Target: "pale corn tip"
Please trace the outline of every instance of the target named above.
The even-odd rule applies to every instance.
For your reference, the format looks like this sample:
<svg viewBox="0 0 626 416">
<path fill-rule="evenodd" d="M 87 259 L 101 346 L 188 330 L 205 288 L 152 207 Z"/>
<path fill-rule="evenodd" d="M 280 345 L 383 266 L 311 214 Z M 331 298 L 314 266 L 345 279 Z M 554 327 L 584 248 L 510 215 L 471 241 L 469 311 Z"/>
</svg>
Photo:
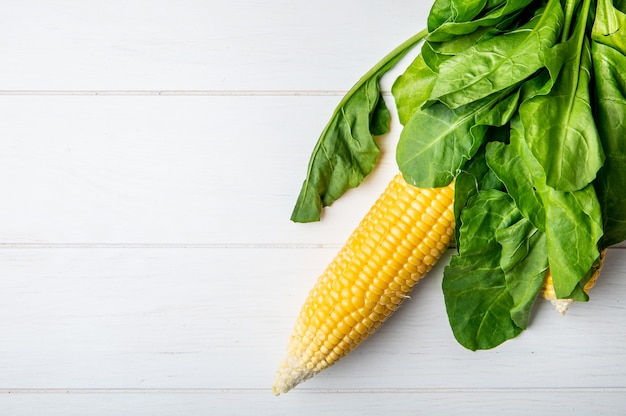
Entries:
<svg viewBox="0 0 626 416">
<path fill-rule="evenodd" d="M 572 299 L 550 299 L 552 305 L 553 305 L 557 312 L 559 312 L 563 317 L 574 302 Z"/>
<path fill-rule="evenodd" d="M 557 299 L 555 294 L 553 282 L 551 274 L 549 270 L 546 274 L 543 291 L 543 295 L 544 299 L 549 300 L 557 312 L 564 316 L 574 301 L 571 299 Z"/>
<path fill-rule="evenodd" d="M 544 299 L 549 300 L 557 311 L 564 317 L 569 308 L 574 304 L 574 299 L 557 299 L 552 278 L 549 268 L 544 282 L 543 293 Z M 604 264 L 604 260 L 607 250 L 606 248 L 601 252 L 597 263 L 593 265 L 592 269 L 594 273 L 584 287 L 584 291 L 588 294 L 590 290 L 594 287 L 600 274 Z"/>
<path fill-rule="evenodd" d="M 313 377 L 318 372 L 307 368 L 301 359 L 292 355 L 287 355 L 280 364 L 275 376 L 272 391 L 276 396 L 287 393 L 297 385 Z"/>
</svg>

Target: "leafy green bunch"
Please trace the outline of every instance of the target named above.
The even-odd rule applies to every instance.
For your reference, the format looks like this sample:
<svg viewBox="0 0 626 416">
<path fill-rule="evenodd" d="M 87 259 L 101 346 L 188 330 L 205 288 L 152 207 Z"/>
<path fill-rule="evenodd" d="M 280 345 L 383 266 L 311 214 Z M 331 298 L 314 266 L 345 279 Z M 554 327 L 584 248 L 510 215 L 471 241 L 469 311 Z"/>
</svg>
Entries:
<svg viewBox="0 0 626 416">
<path fill-rule="evenodd" d="M 530 314 L 549 267 L 557 297 L 588 301 L 583 288 L 595 269 L 602 249 L 626 239 L 626 75 L 619 68 L 626 68 L 626 0 L 434 0 L 425 29 L 399 47 L 368 72 L 344 97 L 316 145 L 291 220 L 303 222 L 319 220 L 322 208 L 331 204 L 348 189 L 359 185 L 376 164 L 379 150 L 374 137 L 388 131 L 390 116 L 380 92 L 379 79 L 410 50 L 421 42 L 420 54 L 394 82 L 392 91 L 402 128 L 396 152 L 397 165 L 407 181 L 418 187 L 441 187 L 455 180 L 456 253 L 444 270 L 443 289 L 450 324 L 458 342 L 471 350 L 492 348 L 517 335 L 528 326 Z"/>
</svg>

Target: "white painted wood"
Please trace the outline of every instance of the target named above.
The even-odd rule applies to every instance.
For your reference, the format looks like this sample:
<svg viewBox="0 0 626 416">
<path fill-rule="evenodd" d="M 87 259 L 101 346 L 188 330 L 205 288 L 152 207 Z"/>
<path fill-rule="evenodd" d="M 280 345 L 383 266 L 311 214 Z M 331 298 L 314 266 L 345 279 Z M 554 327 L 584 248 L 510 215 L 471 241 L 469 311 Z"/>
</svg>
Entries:
<svg viewBox="0 0 626 416">
<path fill-rule="evenodd" d="M 112 416 L 131 413 L 137 416 L 155 416 L 217 414 L 233 416 L 246 416 L 261 413 L 268 416 L 289 415 L 354 415 L 375 416 L 392 412 L 396 414 L 422 414 L 446 416 L 460 413 L 470 415 L 501 416 L 516 416 L 561 414 L 590 415 L 622 415 L 625 403 L 624 391 L 611 389 L 562 391 L 558 389 L 542 390 L 465 390 L 443 389 L 445 390 L 408 391 L 318 392 L 293 392 L 288 396 L 276 398 L 264 392 L 244 390 L 233 392 L 208 392 L 204 391 L 178 392 L 149 391 L 145 392 L 59 392 L 39 394 L 14 392 L 0 396 L 0 407 L 5 409 L 10 416 L 32 416 L 32 402 L 40 403 L 37 414 L 43 416 L 55 415 L 74 416 Z"/>
<path fill-rule="evenodd" d="M 410 414 L 622 414 L 626 406 L 625 243 L 609 250 L 603 274 L 588 304 L 576 304 L 563 318 L 546 302 L 538 301 L 529 331 L 491 351 L 470 352 L 457 345 L 447 324 L 440 285 L 448 254 L 386 325 L 346 359 L 279 399 L 270 394 L 272 379 L 297 312 L 310 287 L 395 172 L 394 151 L 399 126 L 394 118 L 391 134 L 381 139 L 381 165 L 365 183 L 327 210 L 321 224 L 294 224 L 288 221 L 312 147 L 341 95 L 382 56 L 423 27 L 431 2 L 402 0 L 382 1 L 210 1 L 182 0 L 85 2 L 76 0 L 24 0 L 2 4 L 0 16 L 0 307 L 0 415 L 285 415 L 378 415 L 387 411 Z M 402 64 L 382 82 L 388 100 L 390 87 Z"/>
<path fill-rule="evenodd" d="M 383 152 L 377 172 L 360 188 L 339 201 L 320 224 L 294 225 L 289 219 L 305 174 L 310 154 L 337 101 L 337 97 L 217 97 L 89 96 L 0 96 L 0 179 L 0 188 L 6 196 L 0 206 L 1 229 L 0 243 L 120 244 L 305 244 L 342 243 L 397 170 L 394 157 L 395 135 L 390 135 L 379 140 Z"/>
<path fill-rule="evenodd" d="M 273 97 L 45 96 L 0 96 L 0 182 L 5 197 L 0 205 L 0 244 L 112 244 L 299 245 L 342 244 L 396 172 L 395 147 L 401 127 L 395 117 L 389 134 L 378 139 L 381 150 L 379 165 L 361 187 L 348 193 L 325 212 L 323 222 L 308 224 L 295 224 L 288 220 L 305 174 L 311 151 L 332 110 L 338 101 L 337 97 Z"/>
<path fill-rule="evenodd" d="M 0 349 L 0 389 L 123 389 L 127 388 L 160 389 L 264 390 L 270 387 L 298 309 L 317 276 L 337 250 L 331 249 L 154 249 L 5 249 L 0 251 L 4 277 L 0 300 L 0 333 L 4 334 Z M 548 302 L 539 302 L 529 331 L 491 351 L 470 352 L 457 345 L 448 327 L 440 287 L 442 271 L 451 253 L 417 287 L 410 299 L 377 334 L 343 361 L 302 386 L 302 390 L 407 389 L 475 389 L 626 388 L 626 333 L 621 329 L 626 313 L 623 303 L 626 284 L 620 277 L 626 272 L 626 261 L 621 249 L 612 249 L 607 257 L 605 270 L 588 304 L 576 304 L 564 318 L 554 311 Z"/>
<path fill-rule="evenodd" d="M 19 0 L 3 4 L 0 16 L 0 56 L 4 57 L 0 70 L 0 90 L 18 91 L 57 90 L 174 90 L 178 91 L 201 90 L 346 90 L 370 67 L 396 46 L 424 28 L 431 2 L 423 0 L 319 1 L 258 0 L 228 1 L 169 0 L 141 1 Z"/>
</svg>

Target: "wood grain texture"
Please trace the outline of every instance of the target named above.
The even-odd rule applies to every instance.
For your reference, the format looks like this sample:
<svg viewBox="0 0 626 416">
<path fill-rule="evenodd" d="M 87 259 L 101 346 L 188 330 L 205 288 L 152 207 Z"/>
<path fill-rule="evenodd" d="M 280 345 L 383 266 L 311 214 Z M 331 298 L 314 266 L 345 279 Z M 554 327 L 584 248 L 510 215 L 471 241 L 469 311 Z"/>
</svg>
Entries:
<svg viewBox="0 0 626 416">
<path fill-rule="evenodd" d="M 541 299 L 536 305 L 530 328 L 519 337 L 491 351 L 470 352 L 457 345 L 448 326 L 441 291 L 442 274 L 452 249 L 385 326 L 350 356 L 279 399 L 270 394 L 272 380 L 300 305 L 313 283 L 396 172 L 394 153 L 399 127 L 394 114 L 392 133 L 379 139 L 382 152 L 379 166 L 360 188 L 349 192 L 313 224 L 292 224 L 289 219 L 313 145 L 343 93 L 382 56 L 423 27 L 431 1 L 224 1 L 177 0 L 84 2 L 76 0 L 25 0 L 4 5 L 0 14 L 0 277 L 0 414 L 12 416 L 133 415 L 379 415 L 393 406 L 395 413 L 441 415 L 456 413 L 492 415 L 594 414 L 621 415 L 626 407 L 626 310 L 626 244 L 611 248 L 601 277 L 588 303 L 575 304 L 563 318 Z M 395 76 L 412 56 L 382 80 L 386 100 Z"/>
<path fill-rule="evenodd" d="M 235 416 L 246 416 L 260 412 L 269 416 L 292 414 L 334 415 L 339 416 L 352 413 L 367 416 L 379 415 L 387 411 L 391 403 L 396 414 L 419 414 L 444 415 L 457 414 L 461 408 L 464 414 L 492 416 L 505 415 L 516 416 L 557 414 L 606 415 L 621 415 L 624 407 L 624 390 L 601 389 L 588 391 L 551 389 L 547 390 L 463 390 L 445 389 L 422 391 L 400 391 L 318 392 L 292 392 L 289 397 L 278 399 L 263 392 L 242 390 L 230 392 L 182 391 L 128 391 L 124 392 L 110 391 L 97 392 L 87 391 L 64 391 L 39 394 L 16 392 L 0 395 L 0 404 L 11 416 L 30 416 L 33 402 L 39 403 L 41 408 L 38 414 L 42 416 L 56 415 L 79 416 L 87 414 L 95 416 L 105 416 L 127 413 L 130 408 L 135 416 L 167 416 L 181 414 L 225 414 Z"/>
<path fill-rule="evenodd" d="M 3 58 L 0 74 L 0 90 L 13 91 L 123 91 L 127 90 L 154 91 L 262 91 L 266 90 L 315 92 L 334 90 L 345 91 L 368 69 L 393 48 L 423 28 L 430 5 L 427 1 L 396 0 L 392 1 L 322 0 L 314 2 L 279 0 L 268 2 L 258 0 L 226 1 L 181 0 L 84 2 L 77 0 L 24 0 L 3 8 L 0 20 L 0 54 Z"/>
<path fill-rule="evenodd" d="M 309 156 L 319 130 L 338 101 L 337 97 L 273 97 L 35 96 L 0 96 L 0 138 L 0 187 L 8 197 L 0 207 L 0 217 L 8 219 L 0 236 L 2 243 L 171 244 L 304 244 L 342 243 L 397 170 L 394 160 L 395 136 L 383 137 L 379 142 L 383 153 L 377 173 L 363 186 L 336 205 L 350 208 L 329 210 L 324 222 L 302 226 L 291 223 L 289 218 L 306 171 Z"/>
<path fill-rule="evenodd" d="M 548 302 L 538 301 L 529 331 L 491 351 L 469 352 L 455 342 L 448 327 L 440 288 L 442 271 L 451 253 L 415 289 L 412 296 L 382 329 L 348 357 L 284 397 L 274 398 L 269 389 L 273 373 L 283 351 L 297 310 L 323 264 L 335 253 L 335 249 L 196 249 L 65 248 L 59 249 L 0 249 L 0 260 L 7 271 L 0 296 L 0 331 L 3 335 L 0 356 L 0 406 L 19 408 L 25 397 L 54 402 L 62 409 L 72 403 L 97 403 L 112 396 L 112 409 L 125 403 L 141 406 L 141 400 L 169 403 L 213 409 L 241 399 L 241 415 L 254 408 L 273 412 L 323 399 L 330 401 L 310 409 L 311 414 L 352 399 L 357 413 L 375 414 L 375 403 L 390 395 L 401 397 L 408 409 L 418 397 L 428 397 L 435 412 L 463 405 L 473 393 L 499 404 L 498 397 L 509 397 L 520 406 L 525 397 L 554 395 L 556 404 L 579 392 L 584 397 L 607 395 L 609 410 L 625 404 L 626 353 L 621 347 L 626 341 L 622 327 L 626 312 L 621 302 L 626 285 L 620 277 L 626 272 L 626 261 L 621 249 L 612 249 L 607 256 L 606 266 L 588 304 L 575 304 L 566 317 L 561 317 Z M 516 410 L 536 409 L 534 401 Z M 579 397 L 577 409 L 589 408 Z M 447 397 L 443 409 L 436 398 Z"/>
</svg>

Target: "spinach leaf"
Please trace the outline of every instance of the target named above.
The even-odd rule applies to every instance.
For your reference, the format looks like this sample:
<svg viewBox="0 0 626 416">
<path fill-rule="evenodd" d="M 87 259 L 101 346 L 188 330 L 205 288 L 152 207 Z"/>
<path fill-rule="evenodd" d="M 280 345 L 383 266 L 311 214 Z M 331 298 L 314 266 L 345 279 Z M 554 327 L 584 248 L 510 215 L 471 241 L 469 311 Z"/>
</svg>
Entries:
<svg viewBox="0 0 626 416">
<path fill-rule="evenodd" d="M 583 188 L 595 178 L 605 158 L 593 116 L 589 90 L 589 84 L 591 80 L 591 57 L 589 44 L 585 31 L 590 0 L 585 0 L 577 21 L 575 32 L 568 40 L 559 44 L 551 50 L 552 59 L 563 61 L 562 68 L 549 93 L 545 95 L 536 95 L 524 101 L 521 105 L 519 111 L 525 131 L 526 140 L 531 151 L 540 164 L 546 175 L 546 181 L 549 186 L 562 191 L 574 191 Z"/>
<path fill-rule="evenodd" d="M 593 41 L 592 46 L 593 65 L 596 77 L 595 95 L 597 104 L 595 115 L 606 158 L 604 166 L 600 170 L 598 176 L 594 184 L 601 204 L 604 230 L 604 235 L 600 243 L 600 250 L 626 240 L 626 76 L 623 71 L 626 66 L 626 15 L 612 5 L 610 0 L 599 0 L 597 13 L 592 32 Z"/>
<path fill-rule="evenodd" d="M 432 31 L 447 22 L 466 22 L 471 20 L 479 14 L 485 7 L 487 3 L 487 0 L 436 0 L 431 7 L 427 21 L 427 25 L 430 31 Z"/>
<path fill-rule="evenodd" d="M 461 215 L 461 223 L 459 253 L 452 257 L 449 265 L 445 268 L 442 286 L 447 313 L 454 336 L 460 344 L 471 350 L 492 348 L 509 339 L 518 335 L 522 330 L 511 318 L 510 312 L 515 306 L 514 299 L 508 289 L 505 274 L 500 265 L 502 249 L 494 237 L 497 230 L 505 228 L 516 222 L 521 217 L 512 200 L 507 194 L 494 190 L 479 192 L 469 200 Z"/>
<path fill-rule="evenodd" d="M 477 118 L 487 111 L 494 102 L 481 102 L 456 111 L 448 108 L 442 104 L 437 103 L 427 108 L 416 111 L 402 130 L 396 150 L 396 159 L 401 172 L 409 183 L 419 187 L 436 187 L 445 186 L 450 183 L 466 160 L 472 156 L 476 147 L 476 142 L 483 139 L 473 137 L 470 132 L 471 128 L 476 124 Z"/>
<path fill-rule="evenodd" d="M 527 327 L 533 305 L 542 286 L 548 264 L 546 235 L 540 231 L 529 221 L 523 217 L 508 194 L 492 189 L 478 191 L 469 200 L 461 215 L 461 228 L 458 254 L 452 257 L 450 264 L 444 271 L 443 289 L 448 316 L 455 338 L 465 347 L 472 350 L 492 348 L 507 340 L 516 336 Z"/>
<path fill-rule="evenodd" d="M 496 143 L 489 143 L 486 152 L 487 163 L 506 187 L 509 194 L 522 214 L 532 225 L 546 234 L 546 249 L 557 296 L 564 298 L 570 296 L 577 286 L 584 278 L 599 254 L 597 244 L 603 233 L 600 207 L 593 186 L 589 185 L 581 190 L 573 192 L 558 191 L 546 185 L 545 177 L 524 140 L 523 129 L 517 116 L 511 123 L 511 135 L 510 144 Z"/>
<path fill-rule="evenodd" d="M 458 252 L 444 272 L 444 292 L 449 319 L 457 340 L 468 349 L 491 348 L 515 336 L 527 326 L 533 304 L 540 290 L 549 263 L 558 297 L 575 297 L 580 300 L 581 287 L 599 254 L 595 245 L 602 234 L 599 208 L 592 185 L 575 192 L 556 191 L 540 181 L 543 177 L 532 177 L 527 158 L 533 156 L 523 146 L 519 132 L 512 131 L 511 144 L 495 142 L 487 143 L 487 166 L 496 166 L 496 171 L 508 186 L 528 180 L 539 188 L 526 190 L 533 196 L 533 206 L 545 215 L 546 231 L 542 233 L 518 208 L 512 195 L 496 190 L 478 190 L 479 182 L 471 183 L 472 175 L 465 173 L 459 176 L 464 191 L 472 194 L 460 211 L 460 227 L 458 239 Z M 471 161 L 473 167 L 480 160 L 479 153 Z M 519 126 L 519 121 L 511 123 Z"/>
<path fill-rule="evenodd" d="M 441 42 L 425 41 L 422 47 L 421 53 L 426 64 L 434 71 L 438 74 L 441 63 L 461 53 L 465 52 L 476 43 L 480 40 L 484 40 L 493 37 L 501 32 L 491 27 L 486 27 L 478 29 L 470 34 L 452 39 L 447 41 Z"/>
<path fill-rule="evenodd" d="M 489 166 L 504 184 L 508 192 L 523 215 L 539 230 L 545 231 L 545 210 L 540 196 L 537 191 L 537 187 L 545 183 L 545 178 L 541 173 L 541 168 L 528 149 L 524 140 L 523 128 L 517 114 L 511 122 L 510 144 L 506 145 L 499 142 L 489 143 L 486 150 L 486 159 Z"/>
<path fill-rule="evenodd" d="M 598 243 L 603 234 L 600 206 L 593 185 L 591 184 L 582 189 L 574 192 L 562 192 L 546 186 L 541 195 L 546 212 L 546 229 L 548 258 L 557 298 L 567 298 L 585 276 L 599 256 Z"/>
<path fill-rule="evenodd" d="M 313 151 L 309 164 L 306 176 L 290 219 L 295 222 L 309 222 L 319 220 L 323 207 L 330 205 L 349 189 L 357 187 L 372 170 L 377 162 L 379 150 L 373 136 L 387 132 L 390 116 L 380 92 L 379 80 L 387 72 L 416 44 L 426 36 L 426 31 L 422 31 L 406 41 L 385 57 L 358 81 L 356 85 L 345 95 L 335 110 L 331 119 L 323 131 Z"/>
<path fill-rule="evenodd" d="M 456 0 L 436 0 L 433 5 L 427 23 L 429 32 L 428 40 L 437 42 L 449 40 L 457 36 L 461 36 L 469 34 L 480 28 L 494 26 L 506 20 L 509 16 L 530 6 L 534 0 L 496 0 L 486 3 L 482 10 L 477 13 L 476 12 L 481 3 L 477 1 L 468 2 L 470 7 L 465 6 L 466 1 Z M 535 3 L 543 3 L 535 1 Z"/>
<path fill-rule="evenodd" d="M 403 73 L 395 81 L 392 86 L 392 91 L 399 117 L 400 123 L 404 125 L 409 121 L 411 116 L 424 104 L 428 98 L 436 77 L 436 73 L 429 68 L 424 61 L 423 55 L 419 54 Z"/>
<path fill-rule="evenodd" d="M 517 85 L 514 85 L 495 96 L 500 97 L 499 101 L 494 104 L 484 117 L 480 118 L 475 128 L 481 126 L 486 126 L 501 127 L 508 123 L 512 118 L 516 114 L 520 97 L 520 91 Z"/>
<path fill-rule="evenodd" d="M 611 47 L 619 51 L 623 54 L 626 54 L 626 14 L 615 6 L 611 0 L 598 0 L 595 19 L 592 29 L 592 39 L 597 42 Z"/>
<path fill-rule="evenodd" d="M 411 63 L 401 75 L 397 77 L 392 86 L 392 91 L 401 124 L 406 124 L 410 118 L 428 99 L 437 77 L 440 63 L 466 50 L 474 44 L 479 38 L 490 36 L 490 32 L 486 29 L 477 31 L 472 34 L 441 43 L 425 42 L 422 46 L 421 52 Z"/>
<path fill-rule="evenodd" d="M 603 254 L 601 253 L 583 279 L 579 282 L 577 286 L 574 290 L 567 298 L 572 299 L 578 302 L 586 302 L 589 300 L 589 296 L 584 289 L 585 286 L 593 276 L 597 272 L 602 268 Z"/>
<path fill-rule="evenodd" d="M 496 230 L 496 239 L 501 246 L 500 266 L 504 272 L 507 289 L 513 299 L 513 305 L 510 310 L 510 316 L 515 325 L 523 329 L 527 328 L 532 308 L 538 294 L 542 288 L 548 266 L 546 235 L 540 231 L 528 220 L 522 217 L 515 223 L 506 228 Z"/>
<path fill-rule="evenodd" d="M 485 158 L 485 152 L 479 150 L 474 157 L 471 158 L 459 173 L 455 179 L 455 195 L 454 199 L 455 227 L 455 237 L 457 252 L 459 249 L 460 243 L 459 234 L 462 222 L 461 217 L 461 213 L 467 205 L 468 201 L 482 190 L 489 190 L 493 189 L 497 190 L 504 191 L 503 183 L 499 180 L 491 169 L 487 165 Z"/>
<path fill-rule="evenodd" d="M 455 55 L 464 52 L 480 40 L 486 39 L 498 35 L 502 31 L 490 26 L 482 27 L 469 34 L 451 39 L 446 41 L 436 42 L 430 39 L 427 40 L 422 47 L 422 50 L 427 44 L 436 53 L 444 55 L 454 56 Z"/>
<path fill-rule="evenodd" d="M 460 54 L 441 62 L 437 79 L 431 93 L 430 100 L 437 100 L 454 109 L 492 94 L 524 80 L 544 66 L 543 54 L 555 44 L 558 39 L 563 23 L 563 11 L 558 0 L 552 0 L 525 25 L 513 30 L 507 31 L 499 35 L 480 40 Z"/>
<path fill-rule="evenodd" d="M 434 72 L 438 75 L 441 64 L 455 55 L 454 53 L 445 53 L 435 50 L 435 44 L 431 42 L 425 42 L 422 47 L 421 54 L 426 65 Z M 436 78 L 432 81 L 436 81 Z"/>
<path fill-rule="evenodd" d="M 467 160 L 473 156 L 485 140 L 485 134 L 489 125 L 498 125 L 507 121 L 506 117 L 511 116 L 511 109 L 515 107 L 517 85 L 493 95 L 453 110 L 440 103 L 435 103 L 428 107 L 416 111 L 402 130 L 396 150 L 396 161 L 407 182 L 419 187 L 438 187 L 448 185 L 457 174 Z"/>
<path fill-rule="evenodd" d="M 438 70 L 440 63 L 465 50 L 483 36 L 487 36 L 486 31 L 476 31 L 474 34 L 455 39 L 447 42 L 439 43 L 425 42 L 422 46 L 421 52 L 399 77 L 394 82 L 392 89 L 401 124 L 406 124 L 410 118 L 428 99 L 438 75 Z"/>
</svg>

